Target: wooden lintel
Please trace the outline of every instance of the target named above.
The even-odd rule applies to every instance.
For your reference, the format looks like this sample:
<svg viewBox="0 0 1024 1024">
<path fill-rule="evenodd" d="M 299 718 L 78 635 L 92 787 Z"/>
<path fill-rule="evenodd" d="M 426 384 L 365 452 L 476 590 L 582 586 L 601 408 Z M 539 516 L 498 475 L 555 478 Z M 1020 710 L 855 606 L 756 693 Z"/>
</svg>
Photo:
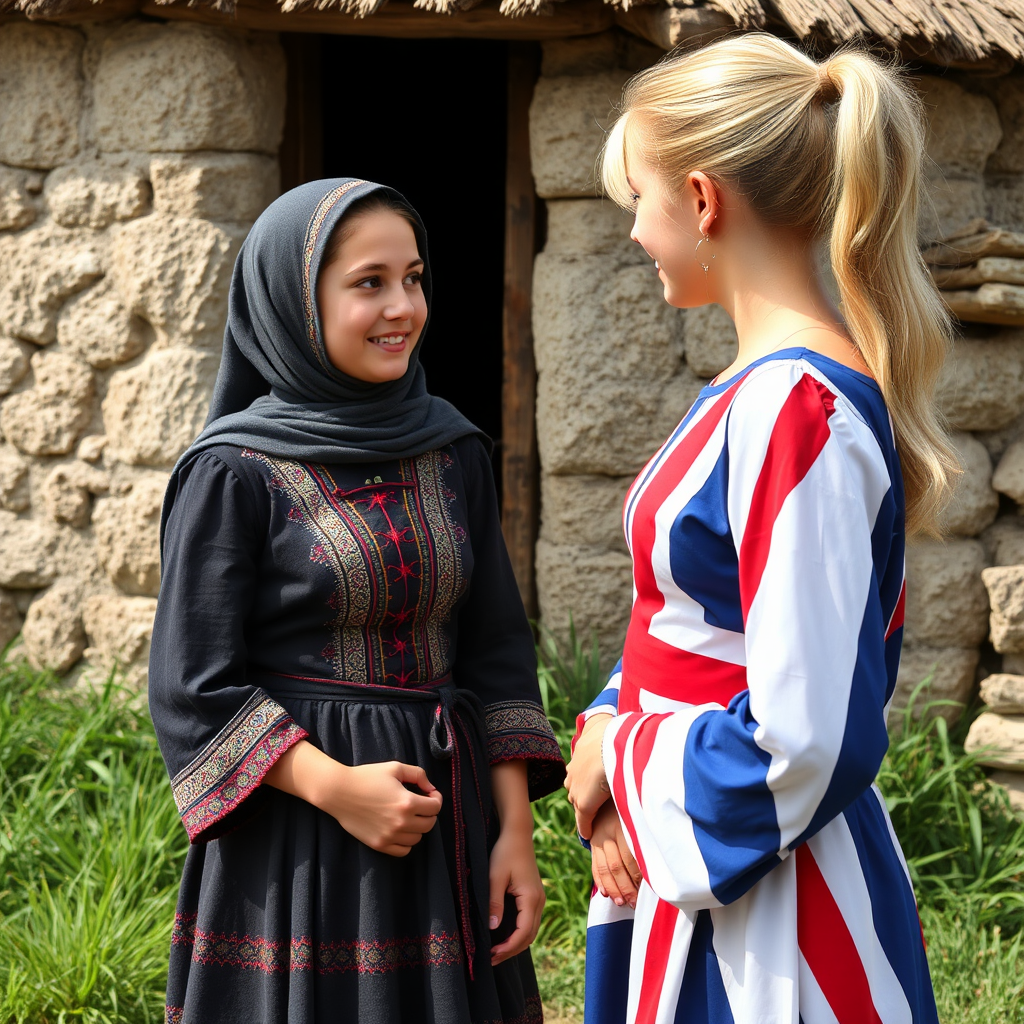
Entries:
<svg viewBox="0 0 1024 1024">
<path fill-rule="evenodd" d="M 205 7 L 190 7 L 183 3 L 160 4 L 145 0 L 141 5 L 141 13 L 154 17 L 277 32 L 317 33 L 404 38 L 469 38 L 531 41 L 599 33 L 612 27 L 614 19 L 610 7 L 594 0 L 570 0 L 554 4 L 551 14 L 510 17 L 501 14 L 496 6 L 480 6 L 455 15 L 446 15 L 417 10 L 409 2 L 392 2 L 370 17 L 360 18 L 330 10 L 281 12 L 275 0 L 241 0 L 233 15 L 222 14 Z"/>
</svg>

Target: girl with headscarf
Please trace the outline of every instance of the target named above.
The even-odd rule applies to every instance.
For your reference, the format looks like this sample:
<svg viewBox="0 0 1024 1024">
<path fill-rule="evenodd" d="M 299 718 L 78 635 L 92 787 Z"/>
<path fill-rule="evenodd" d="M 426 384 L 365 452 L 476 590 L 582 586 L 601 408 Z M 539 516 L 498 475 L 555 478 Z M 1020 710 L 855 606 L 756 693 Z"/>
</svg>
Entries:
<svg viewBox="0 0 1024 1024">
<path fill-rule="evenodd" d="M 558 787 L 565 769 L 540 703 L 532 638 L 502 539 L 485 437 L 450 405 L 428 394 L 418 359 L 432 293 L 425 234 L 418 216 L 398 193 L 369 181 L 337 179 L 308 183 L 280 197 L 257 221 L 238 255 L 231 286 L 223 356 L 206 428 L 173 469 L 162 520 L 162 579 L 150 663 L 150 705 L 176 802 L 190 840 L 173 931 L 166 1015 L 173 1024 L 262 1024 L 358 1021 L 363 1024 L 529 1024 L 542 1018 L 528 946 L 537 931 L 543 895 L 533 855 L 529 800 Z"/>
</svg>

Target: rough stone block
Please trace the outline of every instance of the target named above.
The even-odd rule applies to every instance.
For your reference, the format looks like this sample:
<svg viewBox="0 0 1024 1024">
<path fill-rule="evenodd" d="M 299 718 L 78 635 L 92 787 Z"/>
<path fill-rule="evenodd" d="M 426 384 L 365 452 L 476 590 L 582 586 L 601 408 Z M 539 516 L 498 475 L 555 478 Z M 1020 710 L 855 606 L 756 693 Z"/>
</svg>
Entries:
<svg viewBox="0 0 1024 1024">
<path fill-rule="evenodd" d="M 586 645 L 592 632 L 596 633 L 603 664 L 610 667 L 620 656 L 631 609 L 632 565 L 628 555 L 577 545 L 552 544 L 540 539 L 536 551 L 536 573 L 542 624 L 562 641 L 568 635 L 570 615 L 577 634 Z"/>
<path fill-rule="evenodd" d="M 22 616 L 18 609 L 16 601 L 12 595 L 0 590 L 0 653 L 4 650 L 11 641 L 20 633 L 22 626 Z"/>
<path fill-rule="evenodd" d="M 980 690 L 981 699 L 987 704 L 990 710 L 1001 713 L 1024 714 L 1024 675 L 1001 673 L 994 673 L 982 680 Z"/>
<path fill-rule="evenodd" d="M 1001 653 L 1024 653 L 1024 565 L 988 567 L 980 574 L 988 592 L 991 609 L 990 623 L 991 627 L 990 638 L 996 650 Z"/>
<path fill-rule="evenodd" d="M 979 756 L 980 763 L 992 767 L 1024 771 L 1024 716 L 1004 715 L 992 712 L 982 713 L 972 724 L 965 742 L 965 751 Z"/>
<path fill-rule="evenodd" d="M 204 153 L 192 155 L 171 154 L 155 157 L 150 164 L 154 209 L 159 213 L 224 221 L 252 222 L 280 193 L 279 165 L 276 159 L 251 153 Z"/>
<path fill-rule="evenodd" d="M 1024 82 L 1018 74 L 994 79 L 988 92 L 995 105 L 1002 132 L 999 144 L 989 158 L 986 169 L 989 173 L 1002 174 L 1018 174 L 1024 171 Z"/>
<path fill-rule="evenodd" d="M 71 29 L 47 25 L 14 23 L 0 26 L 0 161 L 16 166 L 43 169 L 53 167 L 76 156 L 79 148 L 79 122 L 82 110 L 82 92 L 81 55 L 85 39 L 80 33 Z"/>
<path fill-rule="evenodd" d="M 0 506 L 11 511 L 23 511 L 30 506 L 29 478 L 29 465 L 12 446 L 4 444 L 0 446 Z"/>
<path fill-rule="evenodd" d="M 152 351 L 140 365 L 117 372 L 112 376 L 102 408 L 108 441 L 107 455 L 133 465 L 171 466 L 200 432 L 204 423 L 218 361 L 210 354 L 175 348 Z"/>
<path fill-rule="evenodd" d="M 57 352 L 44 351 L 35 354 L 31 361 L 34 373 L 33 388 L 8 397 L 0 407 L 0 425 L 6 438 L 22 451 L 31 455 L 58 455 L 70 452 L 91 419 L 94 384 L 92 372 L 86 365 L 70 356 Z"/>
<path fill-rule="evenodd" d="M 17 342 L 8 338 L 0 337 L 0 395 L 8 394 L 25 376 L 29 368 L 29 359 L 27 354 Z"/>
<path fill-rule="evenodd" d="M 1024 192 L 1021 188 L 1020 175 L 1015 173 L 1010 175 L 986 176 L 985 187 L 986 218 L 990 223 L 1004 226 L 1016 231 L 1024 230 Z"/>
<path fill-rule="evenodd" d="M 904 638 L 908 645 L 969 648 L 984 640 L 988 632 L 988 599 L 980 577 L 987 560 L 984 548 L 977 540 L 959 539 L 944 542 L 925 539 L 908 544 L 906 553 L 907 573 L 906 618 Z"/>
<path fill-rule="evenodd" d="M 47 586 L 55 579 L 56 571 L 53 557 L 58 539 L 52 527 L 36 520 L 19 519 L 13 512 L 0 511 L 0 587 L 19 590 L 28 589 L 32 590 Z"/>
<path fill-rule="evenodd" d="M 67 227 L 86 227 L 100 229 L 116 221 L 127 220 L 143 215 L 149 207 L 151 190 L 148 182 L 143 174 L 123 160 L 91 160 L 55 169 L 47 178 L 44 195 L 54 220 Z"/>
<path fill-rule="evenodd" d="M 926 242 L 936 241 L 948 236 L 974 218 L 985 217 L 988 209 L 988 196 L 985 185 L 980 177 L 971 178 L 939 177 L 927 181 L 920 209 L 918 229 L 919 237 Z"/>
<path fill-rule="evenodd" d="M 117 228 L 113 242 L 111 276 L 128 309 L 142 317 L 155 328 L 159 338 L 220 348 L 227 309 L 227 293 L 234 260 L 243 238 L 240 231 L 231 232 L 206 221 L 155 213 Z"/>
<path fill-rule="evenodd" d="M 541 536 L 547 541 L 557 545 L 585 543 L 592 547 L 628 554 L 623 534 L 622 511 L 626 492 L 632 481 L 632 477 L 616 477 L 589 475 L 561 475 L 543 474 L 541 480 Z"/>
<path fill-rule="evenodd" d="M 1024 774 L 1016 771 L 998 770 L 989 775 L 990 782 L 1003 786 L 1006 790 L 1011 807 L 1018 813 L 1024 813 Z"/>
<path fill-rule="evenodd" d="M 638 471 L 691 405 L 701 385 L 683 365 L 682 316 L 662 301 L 660 283 L 642 266 L 620 264 L 613 256 L 575 257 L 544 253 L 535 262 L 533 301 L 535 349 L 538 371 L 538 437 L 542 466 L 546 472 L 559 474 L 588 473 L 624 476 Z"/>
<path fill-rule="evenodd" d="M 73 582 L 63 580 L 56 583 L 32 602 L 26 615 L 22 634 L 28 659 L 35 669 L 52 671 L 63 675 L 78 661 L 86 646 L 81 614 L 81 587 Z"/>
<path fill-rule="evenodd" d="M 735 326 L 725 310 L 716 304 L 710 304 L 687 311 L 685 322 L 685 341 L 687 365 L 698 378 L 711 379 L 727 367 L 737 358 L 738 342 Z"/>
<path fill-rule="evenodd" d="M 928 157 L 943 173 L 958 175 L 980 174 L 1001 140 L 1002 130 L 995 106 L 988 97 L 969 92 L 948 79 L 926 76 L 920 76 L 918 88 L 926 109 L 929 125 L 927 144 Z"/>
<path fill-rule="evenodd" d="M 643 249 L 629 237 L 632 226 L 632 217 L 607 199 L 572 199 L 568 200 L 548 200 L 547 205 L 547 232 L 545 252 L 550 254 L 579 255 L 607 254 L 616 256 L 621 262 L 651 264 Z"/>
<path fill-rule="evenodd" d="M 116 667 L 124 669 L 137 665 L 146 666 L 156 607 L 156 599 L 144 597 L 128 597 L 112 594 L 90 596 L 84 604 L 83 617 L 88 644 L 84 654 L 92 663 L 106 672 Z"/>
<path fill-rule="evenodd" d="M 597 159 L 607 130 L 615 120 L 615 109 L 621 100 L 623 86 L 630 75 L 626 71 L 614 70 L 586 76 L 543 77 L 537 82 L 530 112 L 530 142 L 532 166 L 537 192 L 542 198 L 577 197 L 597 194 Z"/>
<path fill-rule="evenodd" d="M 90 435 L 83 438 L 78 445 L 77 458 L 88 463 L 95 463 L 100 460 L 107 443 L 107 439 L 105 435 Z"/>
<path fill-rule="evenodd" d="M 974 436 L 983 443 L 988 451 L 994 465 L 998 465 L 999 461 L 1007 449 L 1014 441 L 1024 439 L 1024 414 L 1012 420 L 1005 426 L 997 430 L 989 431 L 974 431 Z"/>
<path fill-rule="evenodd" d="M 546 77 L 590 75 L 615 69 L 619 55 L 618 39 L 614 31 L 591 35 L 552 39 L 543 42 L 541 74 Z"/>
<path fill-rule="evenodd" d="M 36 219 L 38 211 L 35 199 L 42 187 L 42 176 L 37 172 L 14 169 L 0 166 L 0 230 L 16 230 L 26 227 Z"/>
<path fill-rule="evenodd" d="M 988 553 L 990 564 L 997 566 L 1024 565 L 1024 517 L 1017 515 L 1010 515 L 998 518 L 982 535 L 982 540 Z"/>
<path fill-rule="evenodd" d="M 46 225 L 16 236 L 0 238 L 0 330 L 11 336 L 42 345 L 54 341 L 56 319 L 60 307 L 65 300 L 97 279 L 102 273 L 99 254 L 87 235 L 52 225 Z"/>
<path fill-rule="evenodd" d="M 999 506 L 998 494 L 993 490 L 991 461 L 984 445 L 969 434 L 957 432 L 951 438 L 961 463 L 963 473 L 958 480 L 952 500 L 941 517 L 940 526 L 944 533 L 962 536 L 977 536 L 995 520 Z"/>
<path fill-rule="evenodd" d="M 87 362 L 96 369 L 104 369 L 129 360 L 140 354 L 146 347 L 145 326 L 126 309 L 110 281 L 105 279 L 64 305 L 57 322 L 57 338 L 63 348 Z"/>
<path fill-rule="evenodd" d="M 1019 415 L 1024 403 L 1024 332 L 1016 329 L 999 330 L 992 338 L 958 338 L 943 373 L 936 393 L 940 408 L 952 426 L 962 430 L 997 430 L 1008 425 Z"/>
<path fill-rule="evenodd" d="M 223 29 L 184 23 L 160 24 L 131 21 L 105 38 L 94 80 L 95 126 L 99 148 L 106 152 L 133 150 L 151 151 L 244 150 L 275 154 L 282 134 L 285 90 L 285 60 L 275 36 L 267 34 L 242 34 Z"/>
<path fill-rule="evenodd" d="M 58 522 L 78 528 L 86 526 L 91 519 L 93 495 L 107 492 L 110 484 L 109 476 L 84 462 L 78 461 L 57 466 L 50 472 L 43 486 L 43 496 L 46 509 L 51 518 Z"/>
<path fill-rule="evenodd" d="M 1007 495 L 1019 504 L 1024 503 L 1024 441 L 1015 441 L 1009 445 L 998 464 L 992 480 L 993 487 L 999 492 Z"/>
<path fill-rule="evenodd" d="M 150 474 L 135 481 L 129 493 L 97 500 L 93 518 L 99 558 L 111 581 L 127 594 L 157 596 L 159 589 L 160 560 L 159 545 L 159 526 L 162 501 L 167 481 L 165 474 Z"/>
<path fill-rule="evenodd" d="M 914 703 L 915 717 L 923 713 L 930 702 L 953 701 L 955 705 L 942 705 L 929 709 L 929 714 L 945 718 L 950 724 L 957 719 L 972 695 L 979 656 L 977 648 L 954 648 L 906 645 L 903 649 L 889 717 L 889 725 L 894 726 L 909 704 L 917 686 L 930 677 L 930 681 L 918 694 Z"/>
</svg>

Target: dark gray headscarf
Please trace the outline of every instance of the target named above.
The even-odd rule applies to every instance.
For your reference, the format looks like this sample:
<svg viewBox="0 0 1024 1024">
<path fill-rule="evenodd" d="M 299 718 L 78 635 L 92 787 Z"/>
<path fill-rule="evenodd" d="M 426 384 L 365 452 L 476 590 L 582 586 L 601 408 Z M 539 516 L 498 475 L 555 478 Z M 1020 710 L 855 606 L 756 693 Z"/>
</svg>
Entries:
<svg viewBox="0 0 1024 1024">
<path fill-rule="evenodd" d="M 424 259 L 423 289 L 430 311 L 431 281 L 425 231 L 418 215 L 401 195 L 388 187 L 359 179 L 339 178 L 309 182 L 279 197 L 257 220 L 239 252 L 232 276 L 223 352 L 206 426 L 174 468 L 163 507 L 166 520 L 182 467 L 200 452 L 219 443 L 251 448 L 272 456 L 319 463 L 364 463 L 413 457 L 470 434 L 485 435 L 449 403 L 428 393 L 418 356 L 427 329 L 425 323 L 403 378 L 385 383 L 367 383 L 340 372 L 327 358 L 316 301 L 317 274 L 332 230 L 352 204 L 378 190 L 401 202 L 414 216 L 419 255 Z"/>
</svg>

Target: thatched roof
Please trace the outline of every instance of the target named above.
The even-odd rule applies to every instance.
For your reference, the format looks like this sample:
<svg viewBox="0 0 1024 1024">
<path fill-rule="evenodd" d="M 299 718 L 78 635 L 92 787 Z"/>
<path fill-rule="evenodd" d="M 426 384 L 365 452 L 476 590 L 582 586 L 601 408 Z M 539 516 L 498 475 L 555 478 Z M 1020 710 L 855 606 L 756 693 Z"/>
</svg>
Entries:
<svg viewBox="0 0 1024 1024">
<path fill-rule="evenodd" d="M 936 63 L 960 66 L 988 65 L 992 69 L 1006 69 L 1012 61 L 1024 61 L 1024 0 L 567 0 L 415 0 L 414 4 L 384 0 L 0 0 L 0 13 L 18 13 L 42 19 L 121 15 L 141 10 L 148 14 L 213 20 L 203 15 L 225 15 L 242 24 L 288 31 L 317 31 L 309 15 L 332 20 L 321 31 L 346 32 L 338 17 L 361 19 L 373 16 L 397 27 L 381 34 L 416 35 L 418 23 L 427 35 L 449 34 L 436 28 L 438 14 L 451 17 L 451 35 L 481 35 L 538 38 L 594 32 L 602 14 L 608 26 L 613 20 L 664 45 L 679 38 L 728 30 L 764 28 L 827 48 L 852 40 L 877 44 Z"/>
</svg>

